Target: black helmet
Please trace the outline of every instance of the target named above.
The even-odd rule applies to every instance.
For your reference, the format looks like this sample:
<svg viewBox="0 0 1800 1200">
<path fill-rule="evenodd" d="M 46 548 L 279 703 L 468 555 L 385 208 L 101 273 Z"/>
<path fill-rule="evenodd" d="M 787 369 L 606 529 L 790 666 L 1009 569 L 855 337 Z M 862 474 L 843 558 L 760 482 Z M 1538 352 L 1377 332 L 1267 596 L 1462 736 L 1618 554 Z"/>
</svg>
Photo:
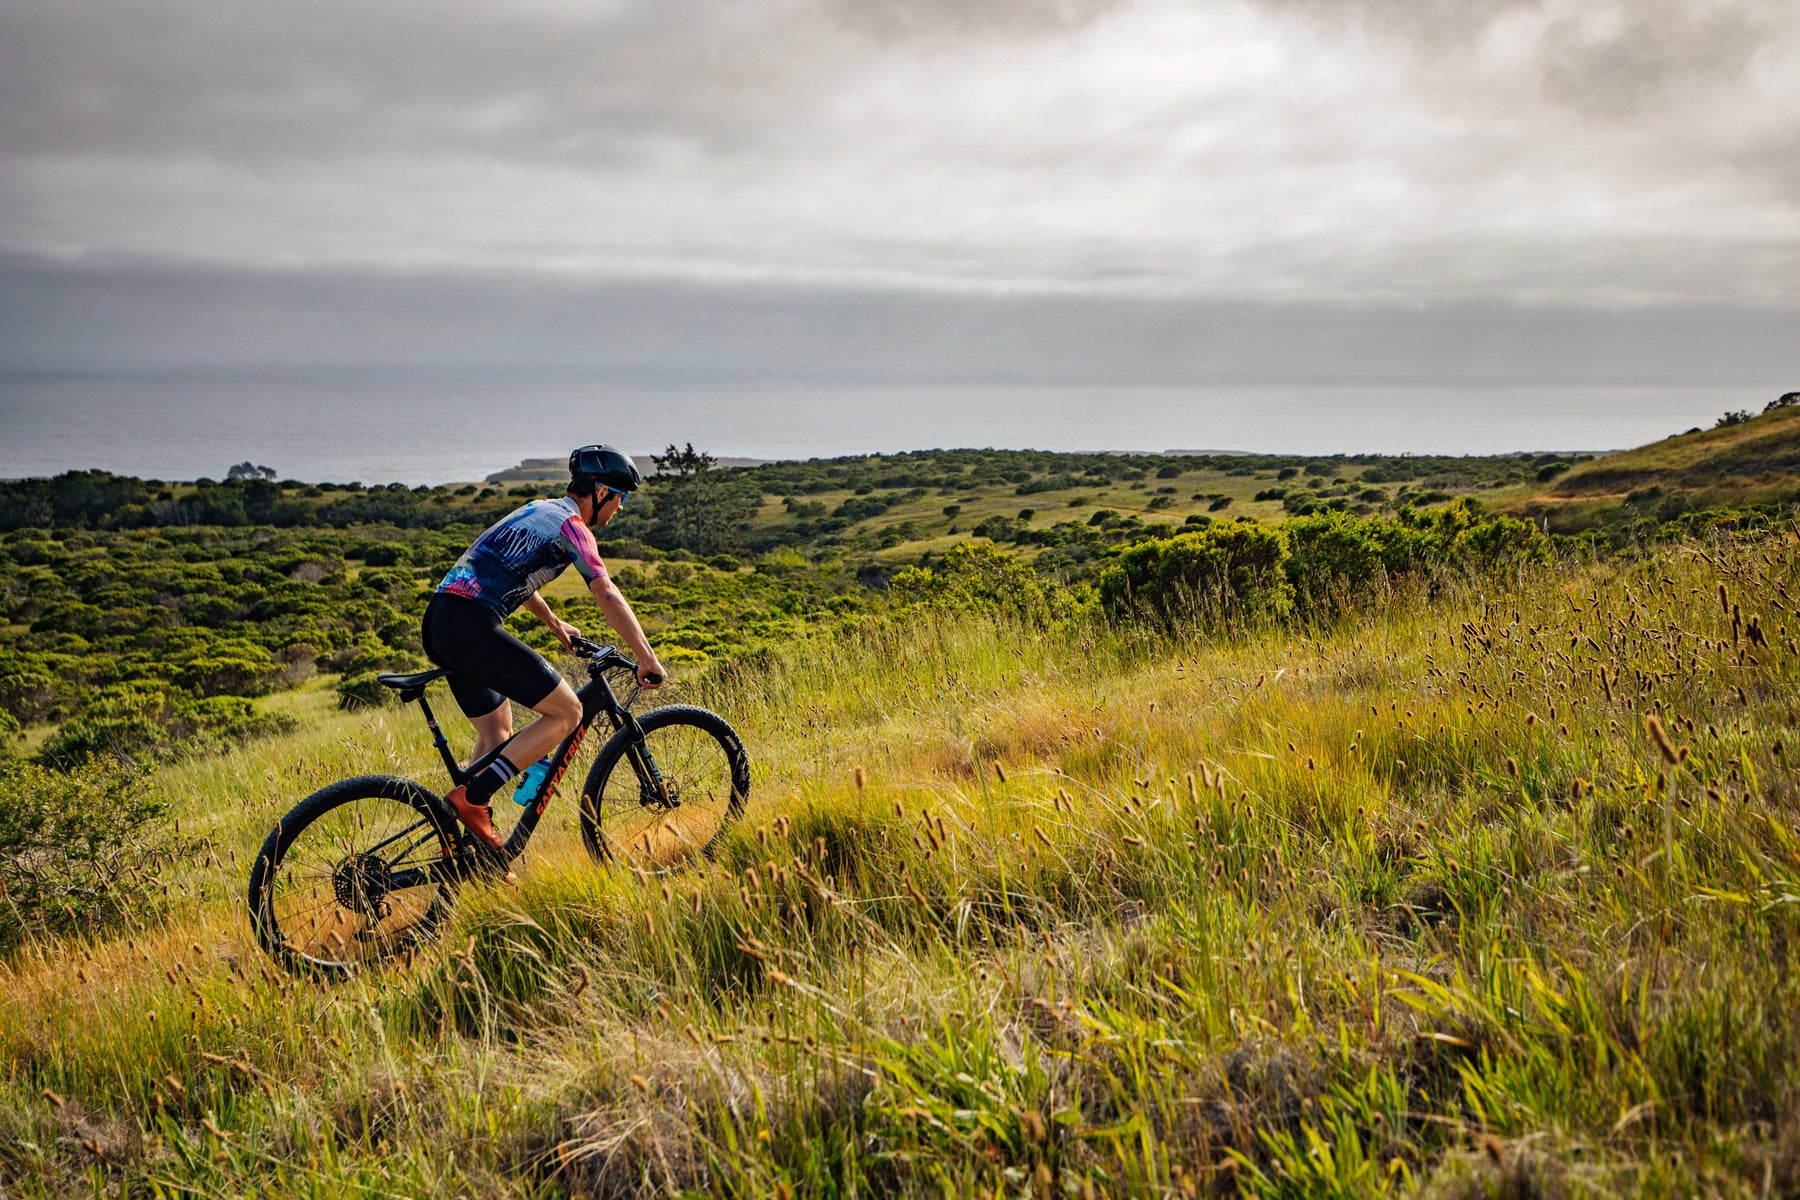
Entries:
<svg viewBox="0 0 1800 1200">
<path fill-rule="evenodd" d="M 631 493 L 641 484 L 641 476 L 631 457 L 611 447 L 603 444 L 591 444 L 576 449 L 569 455 L 569 469 L 572 482 L 593 482 L 623 493 Z"/>
</svg>

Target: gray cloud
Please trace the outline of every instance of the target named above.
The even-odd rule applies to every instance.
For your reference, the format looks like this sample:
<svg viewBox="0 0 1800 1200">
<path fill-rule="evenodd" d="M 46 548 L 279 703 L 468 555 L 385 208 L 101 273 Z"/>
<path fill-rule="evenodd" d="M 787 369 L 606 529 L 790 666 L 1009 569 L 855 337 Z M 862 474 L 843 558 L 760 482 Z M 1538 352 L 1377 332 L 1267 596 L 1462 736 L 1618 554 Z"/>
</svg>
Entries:
<svg viewBox="0 0 1800 1200">
<path fill-rule="evenodd" d="M 1123 0 L 839 0 L 827 11 L 848 26 L 883 37 L 927 38 L 1031 36 L 1057 33 L 1080 27 L 1123 5 Z"/>
<path fill-rule="evenodd" d="M 1543 304 L 1800 303 L 1800 82 L 1787 66 L 1800 54 L 1800 7 L 1770 0 L 787 0 L 721 5 L 692 0 L 398 0 L 394 3 L 0 0 L 0 250 L 53 262 L 175 261 L 210 269 L 534 272 L 543 277 L 768 282 L 797 286 L 1400 303 L 1481 302 Z"/>
<path fill-rule="evenodd" d="M 64 267 L 0 258 L 0 370 L 49 372 L 204 367 L 231 369 L 336 367 L 579 368 L 657 375 L 1093 381 L 1170 384 L 1247 380 L 1400 382 L 1418 380 L 1741 386 L 1752 396 L 1792 390 L 1800 355 L 1792 311 L 1764 306 L 1677 305 L 1620 310 L 1565 305 L 1252 303 L 1193 299 L 907 291 L 765 283 L 587 280 L 465 271 L 410 273 L 358 271 L 258 272 L 150 264 Z"/>
</svg>

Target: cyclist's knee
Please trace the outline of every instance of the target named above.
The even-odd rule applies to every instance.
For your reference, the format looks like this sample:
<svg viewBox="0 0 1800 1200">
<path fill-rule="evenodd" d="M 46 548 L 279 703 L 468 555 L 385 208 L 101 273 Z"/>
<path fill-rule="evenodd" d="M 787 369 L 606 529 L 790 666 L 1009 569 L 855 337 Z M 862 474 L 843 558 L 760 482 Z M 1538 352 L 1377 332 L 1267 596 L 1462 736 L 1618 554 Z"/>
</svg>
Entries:
<svg viewBox="0 0 1800 1200">
<path fill-rule="evenodd" d="M 551 693 L 537 708 L 542 719 L 553 722 L 564 735 L 574 730 L 581 718 L 581 708 L 579 700 L 572 691 L 565 686 Z"/>
</svg>

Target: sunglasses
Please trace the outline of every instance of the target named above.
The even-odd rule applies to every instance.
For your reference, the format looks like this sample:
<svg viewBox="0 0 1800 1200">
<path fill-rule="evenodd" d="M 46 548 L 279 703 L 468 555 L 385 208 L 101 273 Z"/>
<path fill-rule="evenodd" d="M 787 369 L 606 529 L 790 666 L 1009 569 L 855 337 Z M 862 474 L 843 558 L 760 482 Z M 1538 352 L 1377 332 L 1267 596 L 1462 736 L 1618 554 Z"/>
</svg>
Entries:
<svg viewBox="0 0 1800 1200">
<path fill-rule="evenodd" d="M 621 510 L 625 506 L 629 493 L 606 487 L 605 489 L 610 495 L 618 497 L 619 502 L 618 506 Z"/>
</svg>

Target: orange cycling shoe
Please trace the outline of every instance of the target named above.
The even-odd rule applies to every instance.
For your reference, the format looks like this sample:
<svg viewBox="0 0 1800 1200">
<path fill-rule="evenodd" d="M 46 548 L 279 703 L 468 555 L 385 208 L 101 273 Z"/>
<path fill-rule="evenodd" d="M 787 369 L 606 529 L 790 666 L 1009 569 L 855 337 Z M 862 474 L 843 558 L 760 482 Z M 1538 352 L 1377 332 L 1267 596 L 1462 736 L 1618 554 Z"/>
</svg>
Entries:
<svg viewBox="0 0 1800 1200">
<path fill-rule="evenodd" d="M 475 837 L 489 849 L 496 852 L 502 850 L 502 843 L 493 826 L 490 808 L 486 805 L 479 805 L 467 800 L 466 787 L 460 785 L 450 791 L 446 798 L 454 808 L 459 818 Z"/>
</svg>

